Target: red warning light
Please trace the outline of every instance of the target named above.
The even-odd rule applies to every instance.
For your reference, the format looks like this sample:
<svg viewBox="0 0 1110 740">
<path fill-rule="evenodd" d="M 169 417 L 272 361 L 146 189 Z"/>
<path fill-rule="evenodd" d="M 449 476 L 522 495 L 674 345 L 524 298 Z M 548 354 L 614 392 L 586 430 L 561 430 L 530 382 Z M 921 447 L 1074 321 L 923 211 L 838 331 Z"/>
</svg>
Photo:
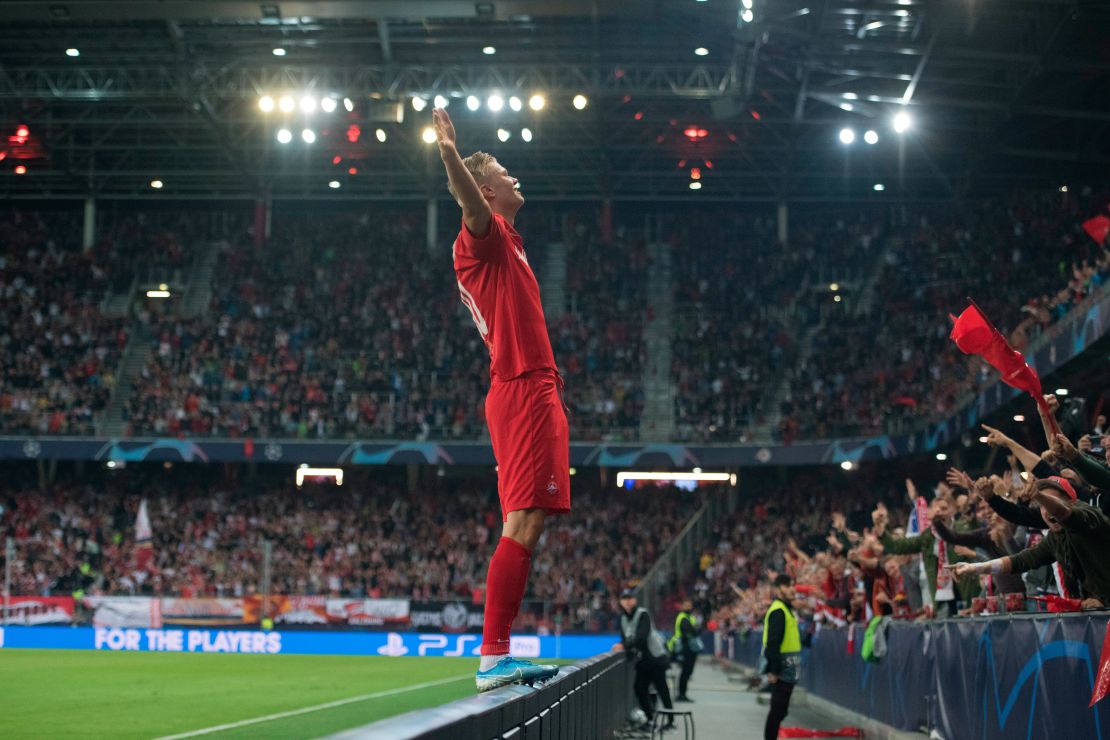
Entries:
<svg viewBox="0 0 1110 740">
<path fill-rule="evenodd" d="M 18 146 L 22 146 L 26 144 L 29 138 L 29 130 L 27 126 L 21 124 L 16 129 L 14 135 L 8 137 L 8 143 Z"/>
<path fill-rule="evenodd" d="M 690 176 L 692 180 L 701 180 L 701 172 L 700 168 L 692 167 L 690 172 Z"/>
<path fill-rule="evenodd" d="M 348 170 L 348 174 L 351 175 L 355 175 L 358 173 L 358 169 L 355 167 L 350 167 Z"/>
<path fill-rule="evenodd" d="M 708 137 L 708 130 L 694 126 L 689 126 L 684 131 L 685 136 L 692 141 L 696 141 Z"/>
<path fill-rule="evenodd" d="M 346 131 L 346 137 L 350 143 L 357 143 L 361 135 L 361 129 L 359 125 L 355 124 L 351 124 Z"/>
<path fill-rule="evenodd" d="M 758 111 L 753 109 L 750 112 L 751 117 L 756 120 L 761 120 L 761 116 L 759 112 Z"/>
<path fill-rule="evenodd" d="M 23 165 L 17 165 L 14 169 L 14 173 L 17 175 L 24 175 L 27 171 L 27 167 Z"/>
<path fill-rule="evenodd" d="M 643 119 L 644 115 L 643 111 L 639 111 L 634 114 L 634 119 L 638 121 Z"/>
<path fill-rule="evenodd" d="M 705 160 L 704 164 L 707 169 L 712 169 L 713 165 L 712 161 L 708 160 Z"/>
<path fill-rule="evenodd" d="M 337 165 L 341 163 L 342 159 L 343 158 L 339 155 L 335 155 L 332 160 L 333 165 Z"/>
</svg>

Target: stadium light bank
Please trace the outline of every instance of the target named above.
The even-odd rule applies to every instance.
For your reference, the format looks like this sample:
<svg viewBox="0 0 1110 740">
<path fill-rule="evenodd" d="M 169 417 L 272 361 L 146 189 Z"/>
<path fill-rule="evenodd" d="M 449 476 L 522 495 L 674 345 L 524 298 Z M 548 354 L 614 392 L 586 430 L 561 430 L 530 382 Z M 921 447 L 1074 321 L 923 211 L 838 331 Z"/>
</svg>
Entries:
<svg viewBox="0 0 1110 740">
<path fill-rule="evenodd" d="M 734 487 L 737 482 L 737 475 L 733 473 L 722 472 L 718 473 L 706 473 L 699 470 L 691 473 L 673 472 L 664 472 L 622 471 L 617 474 L 617 486 L 622 487 L 628 481 L 665 481 L 674 482 L 683 481 L 706 482 L 727 482 Z"/>
<path fill-rule="evenodd" d="M 313 477 L 320 477 L 333 478 L 336 486 L 341 486 L 343 483 L 344 470 L 340 468 L 316 468 L 303 465 L 296 469 L 296 485 L 298 488 L 302 487 L 306 478 Z"/>
</svg>

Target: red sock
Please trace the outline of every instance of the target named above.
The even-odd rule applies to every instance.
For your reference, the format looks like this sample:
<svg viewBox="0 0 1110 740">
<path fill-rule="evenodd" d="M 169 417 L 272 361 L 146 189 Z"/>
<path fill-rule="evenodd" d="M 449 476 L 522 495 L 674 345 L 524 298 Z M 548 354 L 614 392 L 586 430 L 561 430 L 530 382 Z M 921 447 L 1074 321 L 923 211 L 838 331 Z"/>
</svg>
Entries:
<svg viewBox="0 0 1110 740">
<path fill-rule="evenodd" d="M 524 594 L 531 563 L 531 551 L 516 541 L 502 536 L 490 562 L 487 576 L 486 599 L 484 613 L 482 655 L 504 655 L 509 653 L 511 627 L 518 613 Z"/>
</svg>

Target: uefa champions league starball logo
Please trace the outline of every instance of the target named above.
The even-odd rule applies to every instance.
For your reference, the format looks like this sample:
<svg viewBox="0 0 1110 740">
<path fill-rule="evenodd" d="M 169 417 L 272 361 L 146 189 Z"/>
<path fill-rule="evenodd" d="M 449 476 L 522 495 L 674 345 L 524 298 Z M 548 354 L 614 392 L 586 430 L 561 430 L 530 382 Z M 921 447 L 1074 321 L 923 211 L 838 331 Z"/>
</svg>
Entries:
<svg viewBox="0 0 1110 740">
<path fill-rule="evenodd" d="M 447 629 L 455 630 L 465 628 L 467 624 L 469 613 L 465 605 L 456 602 L 445 605 L 442 612 L 443 626 Z"/>
<path fill-rule="evenodd" d="M 267 459 L 271 461 L 276 461 L 281 459 L 283 455 L 283 451 L 281 445 L 274 443 L 268 443 L 264 450 L 264 454 Z"/>
<path fill-rule="evenodd" d="M 35 440 L 28 440 L 23 444 L 22 451 L 26 457 L 34 459 L 38 458 L 41 453 L 41 444 Z"/>
</svg>

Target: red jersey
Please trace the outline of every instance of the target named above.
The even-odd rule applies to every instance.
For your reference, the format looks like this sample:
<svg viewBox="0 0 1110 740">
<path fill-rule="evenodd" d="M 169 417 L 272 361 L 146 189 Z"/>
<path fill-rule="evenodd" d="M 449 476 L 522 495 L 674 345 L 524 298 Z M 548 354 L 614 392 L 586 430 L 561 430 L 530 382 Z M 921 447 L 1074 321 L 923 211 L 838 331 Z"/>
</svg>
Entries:
<svg viewBox="0 0 1110 740">
<path fill-rule="evenodd" d="M 556 366 L 548 335 L 537 281 L 528 263 L 520 234 L 501 216 L 493 213 L 487 236 L 478 239 L 463 225 L 453 247 L 453 259 L 461 300 L 468 309 L 490 353 L 490 374 L 492 380 L 510 380 L 530 371 L 549 369 L 555 372 Z"/>
</svg>

